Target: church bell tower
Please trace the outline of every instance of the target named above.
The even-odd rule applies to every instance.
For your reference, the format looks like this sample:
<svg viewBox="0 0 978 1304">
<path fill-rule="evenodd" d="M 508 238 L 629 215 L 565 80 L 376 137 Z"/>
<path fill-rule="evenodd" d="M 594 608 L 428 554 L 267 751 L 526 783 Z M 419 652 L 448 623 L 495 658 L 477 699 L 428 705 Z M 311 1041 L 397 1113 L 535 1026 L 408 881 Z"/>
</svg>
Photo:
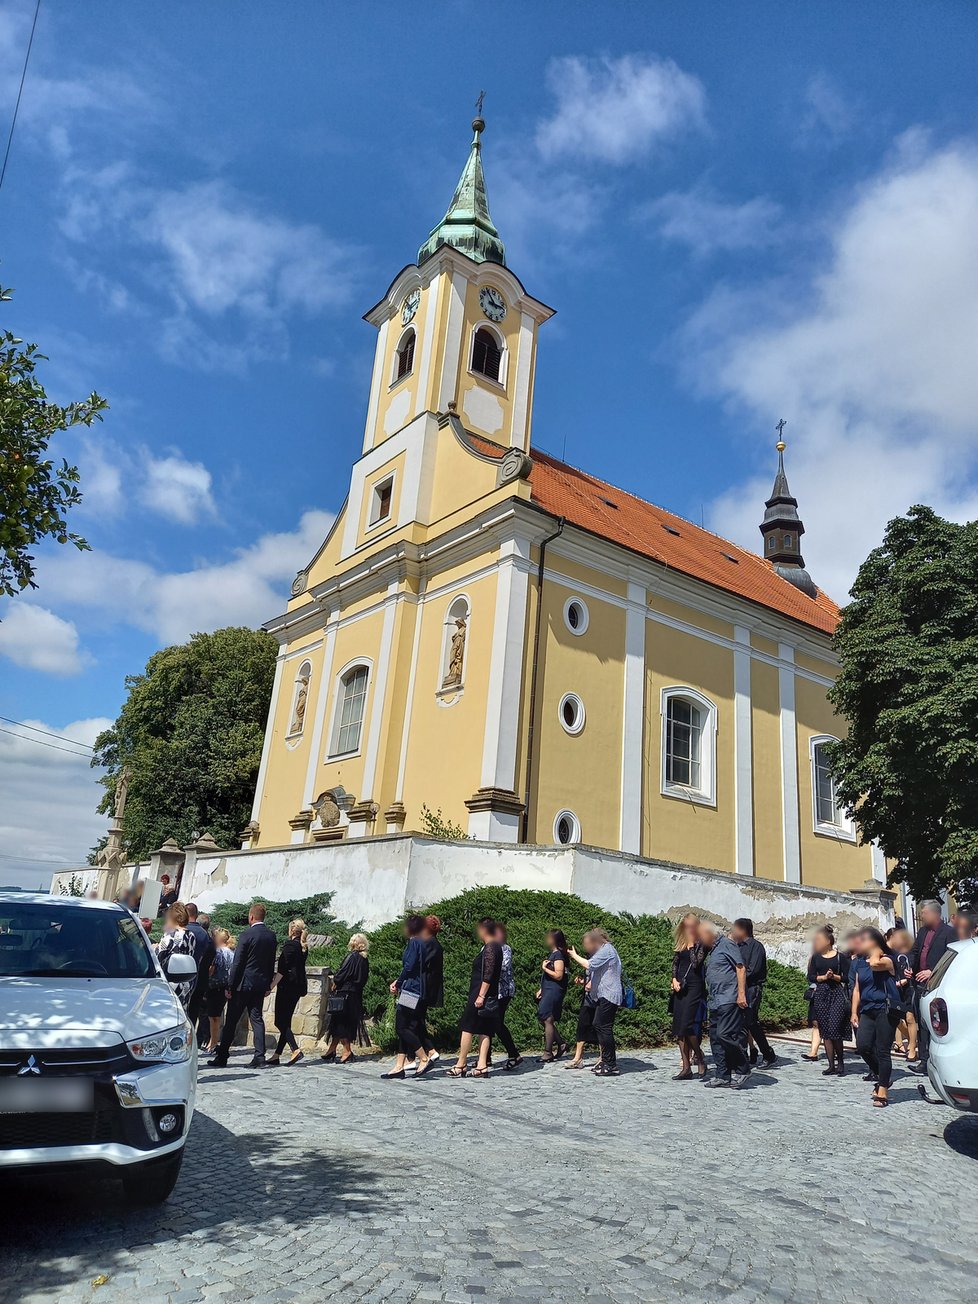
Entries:
<svg viewBox="0 0 978 1304">
<path fill-rule="evenodd" d="M 784 466 L 784 453 L 786 445 L 783 439 L 784 420 L 778 426 L 779 439 L 776 446 L 778 453 L 778 467 L 771 496 L 766 502 L 766 509 L 763 520 L 759 528 L 764 540 L 764 556 L 773 566 L 776 572 L 809 596 L 815 598 L 818 591 L 806 569 L 800 546 L 800 539 L 806 530 L 798 512 L 798 502 L 790 493 Z"/>
</svg>

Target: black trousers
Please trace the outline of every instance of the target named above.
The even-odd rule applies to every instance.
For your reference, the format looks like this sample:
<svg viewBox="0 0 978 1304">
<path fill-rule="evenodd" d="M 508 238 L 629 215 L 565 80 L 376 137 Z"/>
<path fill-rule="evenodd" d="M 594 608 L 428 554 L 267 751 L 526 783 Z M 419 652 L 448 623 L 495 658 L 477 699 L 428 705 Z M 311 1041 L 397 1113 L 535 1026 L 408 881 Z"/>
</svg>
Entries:
<svg viewBox="0 0 978 1304">
<path fill-rule="evenodd" d="M 398 1052 L 413 1060 L 423 1045 L 424 1011 L 421 1005 L 412 1009 L 398 1003 L 395 1013 L 395 1028 L 398 1044 Z"/>
<path fill-rule="evenodd" d="M 921 1007 L 921 1000 L 926 991 L 926 985 L 914 984 L 912 996 L 912 1008 L 918 1027 L 918 1053 L 922 1066 L 926 1069 L 929 1056 L 930 1032 L 929 1021 L 922 1016 Z"/>
<path fill-rule="evenodd" d="M 276 990 L 275 1009 L 275 1023 L 279 1030 L 279 1038 L 275 1054 L 280 1056 L 287 1047 L 294 1051 L 298 1049 L 297 1040 L 292 1030 L 292 1020 L 299 997 L 299 993 L 288 990 L 282 992 L 280 983 Z"/>
<path fill-rule="evenodd" d="M 601 998 L 595 1003 L 594 1010 L 593 1027 L 601 1053 L 602 1062 L 606 1068 L 616 1067 L 616 1046 L 614 1038 L 614 1024 L 619 1007 L 606 999 Z"/>
<path fill-rule="evenodd" d="M 512 1036 L 505 1023 L 506 1012 L 513 997 L 499 998 L 499 1015 L 496 1027 L 496 1031 L 507 1053 L 508 1058 L 514 1060 L 519 1058 L 519 1053 Z"/>
<path fill-rule="evenodd" d="M 237 1025 L 243 1013 L 247 1010 L 254 1040 L 254 1053 L 257 1058 L 265 1059 L 266 1041 L 263 1008 L 265 991 L 258 989 L 246 989 L 232 992 L 225 1014 L 225 1020 L 217 1055 L 219 1060 L 226 1060 L 231 1046 Z"/>
<path fill-rule="evenodd" d="M 882 1008 L 860 1009 L 856 1036 L 856 1049 L 878 1081 L 879 1086 L 889 1088 L 892 1080 L 892 1061 L 891 1050 L 896 1027 L 900 1020 L 900 1011 Z"/>
<path fill-rule="evenodd" d="M 766 1060 L 775 1059 L 776 1055 L 766 1037 L 761 1024 L 759 1011 L 763 993 L 763 986 L 747 988 L 748 1008 L 744 1011 L 746 1032 L 752 1037 L 762 1057 Z"/>
<path fill-rule="evenodd" d="M 745 1019 L 746 1010 L 734 1003 L 709 1009 L 709 1032 L 715 1072 L 718 1078 L 729 1080 L 733 1073 L 742 1074 L 749 1072 L 748 1052 Z"/>
</svg>

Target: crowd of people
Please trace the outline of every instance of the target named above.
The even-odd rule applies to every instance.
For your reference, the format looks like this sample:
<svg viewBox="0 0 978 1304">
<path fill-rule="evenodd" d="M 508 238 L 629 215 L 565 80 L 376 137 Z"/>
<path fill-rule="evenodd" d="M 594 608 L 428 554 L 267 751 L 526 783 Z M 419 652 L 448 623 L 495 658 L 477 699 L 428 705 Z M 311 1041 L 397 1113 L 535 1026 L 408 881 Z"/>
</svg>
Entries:
<svg viewBox="0 0 978 1304">
<path fill-rule="evenodd" d="M 840 944 L 828 922 L 815 929 L 807 972 L 812 1046 L 804 1058 L 814 1062 L 824 1046 L 827 1077 L 846 1076 L 846 1044 L 852 1041 L 865 1066 L 875 1109 L 888 1105 L 894 1056 L 925 1072 L 929 1038 L 919 1003 L 934 969 L 951 943 L 978 935 L 978 917 L 959 910 L 952 925 L 943 920 L 940 902 L 926 901 L 919 906 L 920 928 L 913 939 L 900 920 L 885 934 L 870 926 L 850 931 Z M 235 940 L 225 928 L 213 927 L 194 904 L 169 903 L 157 952 L 164 972 L 170 955 L 192 955 L 198 976 L 175 986 L 213 1067 L 225 1067 L 239 1021 L 248 1014 L 255 1047 L 250 1067 L 296 1064 L 304 1056 L 292 1027 L 297 1002 L 307 991 L 308 934 L 303 919 L 293 919 L 280 949 L 261 902 L 250 907 L 249 924 Z M 761 1004 L 767 977 L 767 956 L 749 918 L 736 919 L 727 934 L 713 921 L 688 912 L 675 926 L 669 1007 L 680 1060 L 676 1081 L 699 1079 L 707 1088 L 744 1088 L 755 1065 L 773 1066 L 779 1061 L 762 1027 Z M 597 927 L 583 934 L 580 952 L 554 927 L 541 940 L 540 980 L 533 997 L 542 1038 L 541 1063 L 550 1065 L 568 1055 L 572 1046 L 562 1027 L 570 987 L 580 988 L 573 1048 L 565 1068 L 583 1070 L 589 1045 L 598 1047 L 592 1070 L 599 1078 L 619 1076 L 615 1023 L 628 995 L 620 956 L 607 932 Z M 428 1027 L 428 1012 L 444 1007 L 445 995 L 442 924 L 436 915 L 406 917 L 400 972 L 388 981 L 394 1004 L 396 1059 L 381 1076 L 388 1081 L 429 1075 L 440 1057 Z M 475 926 L 480 947 L 473 962 L 466 1002 L 459 1019 L 459 1049 L 447 1077 L 489 1077 L 494 1041 L 505 1050 L 504 1071 L 517 1071 L 525 1061 L 506 1024 L 507 1011 L 517 992 L 506 925 L 485 917 Z M 364 996 L 370 973 L 368 937 L 358 932 L 349 941 L 346 957 L 332 979 L 327 1004 L 329 1037 L 322 1061 L 346 1064 L 358 1057 L 353 1047 L 369 1045 Z M 278 1045 L 266 1058 L 265 999 L 274 990 Z M 708 1037 L 713 1072 L 708 1072 L 703 1036 Z"/>
</svg>

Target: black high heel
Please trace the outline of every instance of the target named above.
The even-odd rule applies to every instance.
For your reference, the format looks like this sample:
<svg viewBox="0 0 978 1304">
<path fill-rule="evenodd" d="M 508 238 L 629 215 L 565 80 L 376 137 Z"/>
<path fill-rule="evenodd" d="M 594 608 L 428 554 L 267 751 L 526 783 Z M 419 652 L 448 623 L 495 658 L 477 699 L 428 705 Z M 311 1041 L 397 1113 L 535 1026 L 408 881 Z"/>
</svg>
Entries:
<svg viewBox="0 0 978 1304">
<path fill-rule="evenodd" d="M 332 1062 L 336 1060 L 336 1051 L 335 1050 L 322 1054 L 320 1058 L 322 1062 Z"/>
</svg>

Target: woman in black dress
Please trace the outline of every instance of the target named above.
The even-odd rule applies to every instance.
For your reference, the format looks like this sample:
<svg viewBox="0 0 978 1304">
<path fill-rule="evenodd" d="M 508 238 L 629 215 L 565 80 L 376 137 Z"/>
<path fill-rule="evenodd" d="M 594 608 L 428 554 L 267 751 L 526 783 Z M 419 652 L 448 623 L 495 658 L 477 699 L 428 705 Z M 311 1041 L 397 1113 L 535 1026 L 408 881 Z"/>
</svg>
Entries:
<svg viewBox="0 0 978 1304">
<path fill-rule="evenodd" d="M 338 1063 L 344 1064 L 356 1058 L 351 1047 L 355 1040 L 359 1046 L 369 1044 L 364 1022 L 363 992 L 369 976 L 369 964 L 367 957 L 369 942 L 365 934 L 357 933 L 349 939 L 348 952 L 335 976 L 328 1000 L 330 1041 L 322 1058 L 326 1063 L 335 1060 L 338 1046 L 342 1046 L 344 1052 Z"/>
<path fill-rule="evenodd" d="M 844 1076 L 844 1041 L 849 1032 L 851 1009 L 847 982 L 848 962 L 836 947 L 833 927 L 825 923 L 814 933 L 812 954 L 807 973 L 809 984 L 813 986 L 812 1014 L 825 1048 L 828 1066 L 823 1072 L 824 1076 Z"/>
<path fill-rule="evenodd" d="M 489 1074 L 488 1064 L 492 1037 L 497 1031 L 499 1014 L 498 986 L 502 965 L 502 946 L 495 938 L 498 925 L 495 920 L 486 918 L 479 921 L 477 932 L 483 946 L 473 962 L 468 1001 L 461 1020 L 461 1036 L 457 1062 L 449 1071 L 450 1077 L 464 1077 L 468 1072 L 468 1056 L 475 1036 L 479 1039 L 478 1063 L 471 1076 L 486 1078 Z"/>
<path fill-rule="evenodd" d="M 678 923 L 675 930 L 671 990 L 672 1031 L 680 1050 L 681 1068 L 673 1080 L 687 1080 L 693 1078 L 692 1065 L 695 1061 L 700 1078 L 705 1075 L 706 1065 L 701 1046 L 702 1035 L 706 1006 L 706 991 L 704 969 L 705 951 L 698 939 L 699 917 L 689 912 Z"/>
<path fill-rule="evenodd" d="M 292 1020 L 298 1000 L 308 992 L 306 972 L 306 956 L 308 949 L 307 930 L 303 920 L 295 919 L 289 923 L 288 939 L 283 945 L 279 958 L 276 975 L 273 981 L 275 996 L 274 1019 L 279 1032 L 279 1038 L 276 1050 L 266 1063 L 271 1066 L 281 1063 L 281 1055 L 288 1046 L 292 1052 L 287 1064 L 293 1065 L 304 1057 L 292 1029 Z"/>
<path fill-rule="evenodd" d="M 427 1056 L 428 1062 L 433 1065 L 440 1057 L 426 1022 L 428 1010 L 442 1008 L 444 1004 L 444 960 L 443 949 L 438 939 L 442 924 L 438 916 L 430 915 L 424 918 L 424 926 L 420 935 L 424 948 L 423 974 L 424 978 L 424 999 L 419 1006 L 419 1031 L 422 1047 Z"/>
<path fill-rule="evenodd" d="M 551 1063 L 567 1050 L 567 1045 L 561 1037 L 557 1025 L 561 1017 L 569 979 L 570 960 L 565 935 L 560 929 L 554 929 L 547 932 L 547 944 L 550 954 L 541 964 L 542 974 L 541 985 L 537 995 L 537 1016 L 545 1030 L 545 1049 L 541 1063 Z"/>
</svg>

